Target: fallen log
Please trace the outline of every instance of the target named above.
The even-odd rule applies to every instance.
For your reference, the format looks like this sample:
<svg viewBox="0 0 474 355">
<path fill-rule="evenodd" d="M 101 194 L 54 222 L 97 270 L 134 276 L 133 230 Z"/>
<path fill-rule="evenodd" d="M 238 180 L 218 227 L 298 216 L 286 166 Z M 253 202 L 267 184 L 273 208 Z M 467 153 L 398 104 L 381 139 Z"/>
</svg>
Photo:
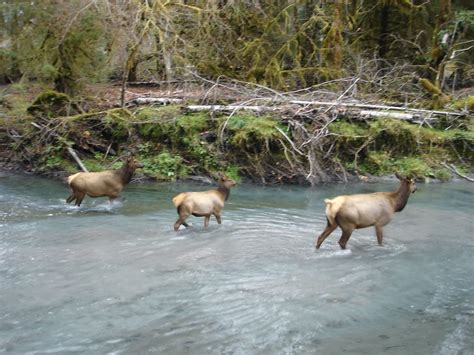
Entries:
<svg viewBox="0 0 474 355">
<path fill-rule="evenodd" d="M 465 113 L 459 112 L 444 111 L 434 110 L 420 109 L 410 108 L 399 106 L 378 105 L 361 103 L 340 102 L 334 101 L 316 101 L 294 100 L 290 100 L 289 103 L 294 104 L 311 106 L 327 106 L 338 107 L 357 108 L 369 110 L 401 111 L 404 111 L 408 113 L 419 114 L 441 115 L 448 116 L 465 116 Z"/>
<path fill-rule="evenodd" d="M 276 111 L 278 108 L 267 106 L 257 106 L 235 105 L 188 105 L 184 107 L 184 108 L 190 111 L 220 111 L 231 112 L 235 111 L 244 110 L 256 112 L 265 112 Z"/>
<path fill-rule="evenodd" d="M 466 112 L 457 112 L 434 110 L 420 109 L 397 106 L 379 105 L 360 103 L 333 101 L 320 101 L 290 100 L 266 98 L 272 105 L 192 105 L 186 105 L 182 107 L 189 111 L 209 111 L 232 112 L 243 110 L 258 112 L 274 112 L 288 108 L 288 104 L 302 106 L 327 107 L 330 109 L 343 109 L 357 115 L 364 117 L 386 117 L 420 123 L 429 123 L 441 117 L 451 117 L 456 118 L 465 116 Z M 177 98 L 169 98 L 163 97 L 159 98 L 145 97 L 139 97 L 127 102 L 126 106 L 153 105 L 181 104 L 185 100 Z"/>
<path fill-rule="evenodd" d="M 151 105 L 158 104 L 163 105 L 174 104 L 178 104 L 183 102 L 183 99 L 173 98 L 160 98 L 144 97 L 140 97 L 131 100 L 126 103 L 125 106 L 127 107 L 143 105 Z"/>
<path fill-rule="evenodd" d="M 143 81 L 127 82 L 127 86 L 130 87 L 157 87 L 169 85 L 173 84 L 194 83 L 198 81 L 194 80 L 167 80 L 165 81 Z"/>
</svg>

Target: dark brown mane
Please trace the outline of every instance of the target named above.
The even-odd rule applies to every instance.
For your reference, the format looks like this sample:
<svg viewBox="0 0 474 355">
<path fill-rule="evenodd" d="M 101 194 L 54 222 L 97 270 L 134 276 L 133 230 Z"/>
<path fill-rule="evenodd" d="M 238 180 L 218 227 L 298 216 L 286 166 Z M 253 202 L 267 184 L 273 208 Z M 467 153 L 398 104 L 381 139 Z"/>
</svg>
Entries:
<svg viewBox="0 0 474 355">
<path fill-rule="evenodd" d="M 411 193 L 409 186 L 409 182 L 406 178 L 401 183 L 400 187 L 396 193 L 395 205 L 394 209 L 396 213 L 402 211 L 405 207 L 408 201 L 408 199 Z"/>
<path fill-rule="evenodd" d="M 221 193 L 224 197 L 224 202 L 225 200 L 226 202 L 230 195 L 230 189 L 222 185 L 218 187 L 217 191 Z"/>
<path fill-rule="evenodd" d="M 121 177 L 121 179 L 124 184 L 128 184 L 131 180 L 133 176 L 135 169 L 131 169 L 128 161 L 125 161 L 123 165 L 120 169 L 116 170 L 119 174 Z"/>
</svg>

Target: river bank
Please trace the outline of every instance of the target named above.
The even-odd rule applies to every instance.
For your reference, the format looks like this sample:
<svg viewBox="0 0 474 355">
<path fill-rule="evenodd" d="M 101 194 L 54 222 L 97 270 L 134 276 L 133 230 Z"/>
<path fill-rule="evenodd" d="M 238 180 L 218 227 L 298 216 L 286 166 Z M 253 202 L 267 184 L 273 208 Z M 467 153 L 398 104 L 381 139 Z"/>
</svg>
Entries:
<svg viewBox="0 0 474 355">
<path fill-rule="evenodd" d="M 7 169 L 60 178 L 80 170 L 70 151 L 74 151 L 89 171 L 97 171 L 120 166 L 120 155 L 133 153 L 145 166 L 136 178 L 163 181 L 198 179 L 224 172 L 235 179 L 266 184 L 318 184 L 337 181 L 372 180 L 398 172 L 424 179 L 446 181 L 452 179 L 456 171 L 465 174 L 471 173 L 474 165 L 474 139 L 472 115 L 416 123 L 394 118 L 387 112 L 386 117 L 364 118 L 337 107 L 328 109 L 305 107 L 304 114 L 288 105 L 283 109 L 251 112 L 247 110 L 219 111 L 213 110 L 189 111 L 190 103 L 225 104 L 245 100 L 222 90 L 217 97 L 205 99 L 205 91 L 194 88 L 168 90 L 144 88 L 130 88 L 127 92 L 127 107 L 118 107 L 118 88 L 113 86 L 94 86 L 89 89 L 92 96 L 77 99 L 35 86 L 13 85 L 3 88 L 2 103 L 3 128 L 0 133 L 0 167 Z M 137 97 L 165 96 L 168 101 L 166 105 L 142 105 L 132 104 Z M 179 98 L 180 104 L 170 103 Z"/>
</svg>

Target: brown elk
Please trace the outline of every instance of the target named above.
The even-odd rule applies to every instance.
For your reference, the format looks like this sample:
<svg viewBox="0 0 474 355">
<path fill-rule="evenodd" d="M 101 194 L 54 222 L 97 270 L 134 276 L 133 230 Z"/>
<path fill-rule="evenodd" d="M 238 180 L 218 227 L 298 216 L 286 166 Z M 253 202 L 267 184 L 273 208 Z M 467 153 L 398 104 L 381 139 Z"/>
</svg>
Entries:
<svg viewBox="0 0 474 355">
<path fill-rule="evenodd" d="M 230 188 L 236 185 L 235 181 L 225 176 L 221 176 L 218 181 L 218 187 L 219 188 L 201 192 L 188 192 L 180 193 L 172 199 L 174 205 L 176 206 L 179 217 L 174 226 L 174 230 L 177 232 L 181 224 L 188 228 L 188 224 L 184 221 L 191 215 L 198 217 L 204 217 L 204 226 L 207 228 L 209 224 L 210 216 L 214 215 L 218 223 L 221 224 L 221 211 L 224 206 L 225 201 L 228 199 L 230 192 Z"/>
<path fill-rule="evenodd" d="M 80 172 L 68 177 L 67 181 L 73 193 L 66 199 L 67 204 L 75 200 L 75 205 L 80 206 L 85 195 L 95 198 L 108 196 L 110 202 L 119 197 L 124 185 L 129 183 L 136 169 L 144 166 L 132 157 L 130 156 L 123 160 L 123 165 L 120 169 L 112 170 L 108 170 L 100 172 Z"/>
<path fill-rule="evenodd" d="M 340 247 L 344 249 L 354 229 L 358 229 L 375 226 L 376 233 L 378 244 L 382 246 L 383 234 L 382 227 L 390 222 L 395 212 L 399 212 L 403 210 L 407 203 L 410 194 L 416 192 L 416 185 L 414 179 L 403 177 L 397 174 L 396 175 L 400 182 L 400 186 L 398 190 L 394 192 L 378 192 L 365 194 L 347 195 L 343 195 L 330 199 L 325 199 L 326 209 L 327 224 L 325 229 L 317 239 L 316 245 L 316 249 L 319 249 L 324 240 L 339 226 L 342 232 L 339 242 Z"/>
</svg>

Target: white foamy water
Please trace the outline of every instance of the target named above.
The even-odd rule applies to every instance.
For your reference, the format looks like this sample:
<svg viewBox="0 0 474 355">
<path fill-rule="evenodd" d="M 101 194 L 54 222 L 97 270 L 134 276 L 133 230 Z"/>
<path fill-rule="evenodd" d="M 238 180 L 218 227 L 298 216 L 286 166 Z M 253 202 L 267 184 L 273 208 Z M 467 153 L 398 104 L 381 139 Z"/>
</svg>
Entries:
<svg viewBox="0 0 474 355">
<path fill-rule="evenodd" d="M 177 216 L 170 199 L 176 193 L 188 190 L 204 190 L 209 187 L 184 184 L 147 184 L 126 186 L 124 200 L 111 205 L 105 200 L 86 198 L 81 209 L 64 204 L 68 191 L 64 184 L 39 178 L 4 175 L 0 180 L 0 352 L 24 354 L 67 353 L 133 354 L 148 353 L 273 354 L 277 353 L 304 354 L 474 354 L 474 291 L 473 186 L 463 182 L 427 185 L 420 184 L 406 207 L 385 229 L 385 247 L 378 247 L 373 228 L 356 231 L 350 239 L 347 250 L 340 250 L 337 242 L 341 232 L 335 231 L 318 251 L 314 251 L 315 238 L 325 227 L 324 198 L 343 194 L 396 189 L 396 183 L 327 186 L 314 189 L 299 187 L 268 188 L 244 185 L 233 190 L 224 210 L 222 226 L 212 218 L 210 228 L 204 230 L 202 218 L 190 218 L 191 227 L 175 233 L 172 228 Z"/>
</svg>

